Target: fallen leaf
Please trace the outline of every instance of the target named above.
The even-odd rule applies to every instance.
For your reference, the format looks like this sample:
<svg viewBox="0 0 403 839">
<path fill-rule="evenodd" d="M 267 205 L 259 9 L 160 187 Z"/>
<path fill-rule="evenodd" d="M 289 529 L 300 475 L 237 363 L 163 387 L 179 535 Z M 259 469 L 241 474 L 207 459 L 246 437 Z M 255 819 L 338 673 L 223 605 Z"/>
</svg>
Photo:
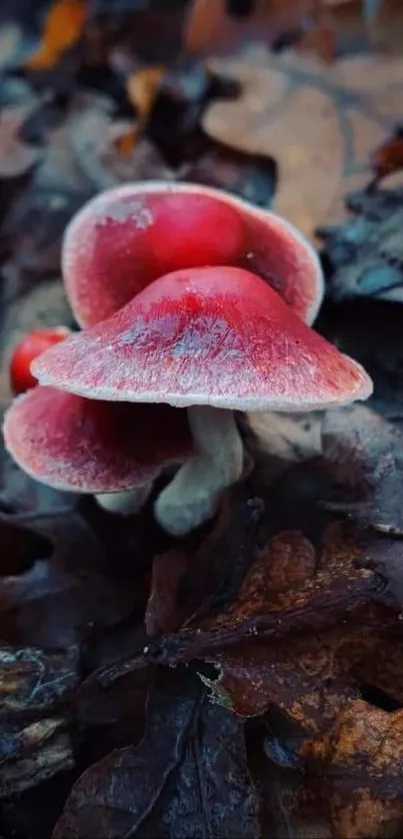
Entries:
<svg viewBox="0 0 403 839">
<path fill-rule="evenodd" d="M 402 193 L 401 189 L 389 190 L 378 190 L 349 196 L 348 203 L 355 215 L 342 225 L 322 229 L 319 234 L 325 242 L 325 254 L 329 267 L 329 296 L 337 301 L 366 297 L 403 303 L 403 245 L 401 235 L 401 228 L 403 221 L 403 212 L 401 208 Z M 388 144 L 380 148 L 377 166 L 385 171 L 392 163 L 383 157 L 389 153 Z"/>
<path fill-rule="evenodd" d="M 74 767 L 74 760 L 72 744 L 65 720 L 57 716 L 19 725 L 9 723 L 2 727 L 1 734 L 0 757 L 0 794 L 3 799 L 15 795 L 19 796 L 23 792 L 38 786 L 58 773 L 70 770 Z"/>
<path fill-rule="evenodd" d="M 223 189 L 256 205 L 266 208 L 270 207 L 275 190 L 275 166 L 265 157 L 246 155 L 218 145 L 214 145 L 195 162 L 183 165 L 179 172 L 179 179 Z"/>
<path fill-rule="evenodd" d="M 280 639 L 302 631 L 319 632 L 352 614 L 374 598 L 379 582 L 371 573 L 357 566 L 357 561 L 363 558 L 365 545 L 349 527 L 336 523 L 325 532 L 322 553 L 318 557 L 312 546 L 302 533 L 287 533 L 278 535 L 270 540 L 263 553 L 253 564 L 232 604 L 217 615 L 213 614 L 203 619 L 195 618 L 176 634 L 166 635 L 147 652 L 151 661 L 173 664 L 197 658 L 205 658 L 212 661 L 214 652 L 252 640 L 256 643 L 263 639 Z"/>
<path fill-rule="evenodd" d="M 214 4 L 207 0 L 193 0 L 184 27 L 184 45 L 187 52 L 192 55 L 215 52 L 228 48 L 233 49 L 236 44 L 248 38 L 252 39 L 258 37 L 273 42 L 282 31 L 297 26 L 303 17 L 312 10 L 313 0 L 256 0 L 247 7 L 246 14 L 236 14 L 236 7 L 232 15 L 228 0 L 215 0 Z"/>
<path fill-rule="evenodd" d="M 119 141 L 128 135 L 132 129 L 132 123 L 128 120 L 112 120 L 112 116 L 94 109 L 83 114 L 77 120 L 71 134 L 71 139 L 77 161 L 89 180 L 98 190 L 110 188 L 128 180 L 167 179 L 173 179 L 173 175 L 162 159 L 154 145 L 144 138 L 131 150 L 131 154 L 122 155 L 119 150 Z"/>
<path fill-rule="evenodd" d="M 129 747 L 115 751 L 89 769 L 75 784 L 52 837 L 113 837 L 153 835 L 198 837 L 203 836 L 220 837 L 225 833 L 251 839 L 259 835 L 256 794 L 247 770 L 242 724 L 224 710 L 210 705 L 194 679 L 179 671 L 174 678 L 163 679 L 159 689 L 154 695 L 149 709 L 147 733 L 137 748 Z"/>
<path fill-rule="evenodd" d="M 26 122 L 38 106 L 36 103 L 4 110 L 0 117 L 0 178 L 4 179 L 15 178 L 27 173 L 40 159 L 42 155 L 42 150 L 23 141 L 20 132 Z"/>
<path fill-rule="evenodd" d="M 65 52 L 77 44 L 82 37 L 87 19 L 88 12 L 85 0 L 54 0 L 48 14 L 45 23 L 42 41 L 36 53 L 26 61 L 26 67 L 32 70 L 41 71 L 53 69 Z"/>
<path fill-rule="evenodd" d="M 384 140 L 400 116 L 399 98 L 401 94 L 402 59 L 373 55 L 341 58 L 332 66 L 325 66 L 312 56 L 301 56 L 291 52 L 268 56 L 256 50 L 256 55 L 248 57 L 248 62 L 216 60 L 208 63 L 211 70 L 231 76 L 242 85 L 242 93 L 238 101 L 213 103 L 206 110 L 202 123 L 207 134 L 217 141 L 244 152 L 265 155 L 275 158 L 279 167 L 279 185 L 274 208 L 293 222 L 307 235 L 312 236 L 317 227 L 329 222 L 341 213 L 344 196 L 370 179 L 369 156 L 374 147 Z"/>
<path fill-rule="evenodd" d="M 401 497 L 403 485 L 403 435 L 400 430 L 365 406 L 355 406 L 351 408 L 326 413 L 323 425 L 323 442 L 324 464 L 337 485 L 334 500 L 327 504 L 331 509 L 346 513 L 360 522 L 382 533 L 393 535 L 403 535 L 403 525 Z"/>
<path fill-rule="evenodd" d="M 363 566 L 373 569 L 384 578 L 386 584 L 384 588 L 380 593 L 380 599 L 393 608 L 400 610 L 401 615 L 403 611 L 403 568 L 401 546 L 401 542 L 394 539 L 383 539 L 372 544 L 366 552 L 362 562 Z M 397 675 L 397 668 L 394 662 L 394 652 L 393 647 L 389 653 L 388 662 L 392 668 L 396 667 L 392 680 L 392 694 L 400 689 L 401 680 Z M 374 664 L 374 670 L 378 668 Z"/>
<path fill-rule="evenodd" d="M 325 839 L 331 839 L 331 833 L 330 826 L 323 814 L 319 812 L 317 800 L 312 801 L 313 797 L 310 792 L 302 772 L 298 772 L 296 766 L 284 765 L 277 762 L 277 756 L 286 752 L 282 744 L 277 741 L 276 752 L 276 762 L 272 761 L 271 756 L 273 751 L 274 739 L 270 739 L 270 753 L 266 748 L 269 738 L 265 739 L 265 751 L 269 760 L 261 758 L 258 776 L 252 770 L 255 782 L 259 783 L 261 788 L 262 816 L 265 831 L 264 835 L 280 837 L 284 839 Z M 266 723 L 269 727 L 273 715 Z"/>
<path fill-rule="evenodd" d="M 403 168 L 403 131 L 399 127 L 390 138 L 386 139 L 386 141 L 373 152 L 370 159 L 371 166 L 377 179 L 382 178 Z"/>
<path fill-rule="evenodd" d="M 250 498 L 247 490 L 241 485 L 234 488 L 224 500 L 219 514 L 211 530 L 196 547 L 189 546 L 185 549 L 175 549 L 154 558 L 150 592 L 145 618 L 147 631 L 150 636 L 174 631 L 206 614 L 219 611 L 231 600 L 252 560 L 254 542 L 263 511 L 261 502 L 257 499 Z"/>
<path fill-rule="evenodd" d="M 328 812 L 334 834 L 351 839 L 368 836 L 375 837 L 398 836 L 403 816 L 403 798 L 400 781 L 403 757 L 402 746 L 403 711 L 388 713 L 378 708 L 373 708 L 363 701 L 358 699 L 348 704 L 338 717 L 333 726 L 322 739 L 306 740 L 300 749 L 305 768 L 311 775 L 311 781 Z"/>
<path fill-rule="evenodd" d="M 135 598 L 127 584 L 127 580 L 113 578 L 113 573 L 109 574 L 104 545 L 81 516 L 76 512 L 70 510 L 65 513 L 53 512 L 32 515 L 10 516 L 11 522 L 17 525 L 19 520 L 34 532 L 45 537 L 53 548 L 50 556 L 43 558 L 39 556 L 29 569 L 13 576 L 0 577 L 0 610 L 3 639 L 12 644 L 33 644 L 46 647 L 68 647 L 88 639 L 92 632 L 106 626 L 112 626 L 130 614 L 134 607 Z"/>
<path fill-rule="evenodd" d="M 130 74 L 127 80 L 126 85 L 127 94 L 129 101 L 135 109 L 137 116 L 137 120 L 134 127 L 118 138 L 117 144 L 120 151 L 124 156 L 128 156 L 133 150 L 141 135 L 145 131 L 149 117 L 151 113 L 159 93 L 161 83 L 165 73 L 165 68 L 161 67 L 150 67 L 138 70 Z"/>
<path fill-rule="evenodd" d="M 197 165 L 198 160 L 206 155 L 202 163 L 204 167 L 218 166 L 223 160 L 218 145 L 213 143 L 201 129 L 200 120 L 206 105 L 214 100 L 232 98 L 240 92 L 237 83 L 225 77 L 220 77 L 213 73 L 201 62 L 190 62 L 183 59 L 176 62 L 162 77 L 158 95 L 148 119 L 147 134 L 171 166 L 175 167 L 179 178 L 186 176 L 186 171 Z M 244 166 L 247 166 L 247 156 L 238 154 L 239 161 L 243 157 Z M 249 161 L 252 167 L 262 161 Z M 265 169 L 266 173 L 271 171 L 266 162 Z M 227 154 L 229 149 L 222 149 L 223 153 Z M 211 162 L 209 154 L 214 156 Z"/>
<path fill-rule="evenodd" d="M 155 676 L 155 669 L 145 664 L 141 656 L 138 661 L 138 667 L 133 666 L 131 672 L 118 679 L 107 681 L 103 678 L 104 667 L 91 673 L 79 686 L 71 698 L 70 707 L 73 716 L 82 729 L 86 730 L 86 748 L 89 748 L 92 763 L 103 757 L 113 749 L 137 745 L 144 735 L 147 723 L 147 708 L 150 694 Z M 121 659 L 122 650 L 118 650 Z"/>
<path fill-rule="evenodd" d="M 304 635 L 266 644 L 259 642 L 235 646 L 211 656 L 210 660 L 218 669 L 217 680 L 210 680 L 209 685 L 217 701 L 242 716 L 258 716 L 273 708 L 280 712 L 300 730 L 310 731 L 317 735 L 328 729 L 349 701 L 360 694 L 362 688 L 371 693 L 378 689 L 385 699 L 400 706 L 403 684 L 403 659 L 399 646 L 401 631 L 396 615 L 381 606 L 369 603 L 351 616 L 347 615 L 342 623 L 327 627 L 320 631 L 306 631 Z"/>
<path fill-rule="evenodd" d="M 175 631 L 180 625 L 182 616 L 178 613 L 177 604 L 178 588 L 188 569 L 188 559 L 184 552 L 172 550 L 155 558 L 153 564 L 150 595 L 148 601 L 145 619 L 147 634 L 151 636 L 166 632 Z"/>
<path fill-rule="evenodd" d="M 60 771 L 72 768 L 74 762 L 67 720 L 61 714 L 78 683 L 78 659 L 77 650 L 73 648 L 65 652 L 47 652 L 35 647 L 15 648 L 3 644 L 0 651 L 0 796 L 15 795 L 39 784 Z"/>
<path fill-rule="evenodd" d="M 18 648 L 2 645 L 0 649 L 0 718 L 14 719 L 29 714 L 37 714 L 57 708 L 70 697 L 78 682 L 78 652 L 75 648 L 62 652 L 45 652 L 41 649 L 32 647 Z"/>
</svg>

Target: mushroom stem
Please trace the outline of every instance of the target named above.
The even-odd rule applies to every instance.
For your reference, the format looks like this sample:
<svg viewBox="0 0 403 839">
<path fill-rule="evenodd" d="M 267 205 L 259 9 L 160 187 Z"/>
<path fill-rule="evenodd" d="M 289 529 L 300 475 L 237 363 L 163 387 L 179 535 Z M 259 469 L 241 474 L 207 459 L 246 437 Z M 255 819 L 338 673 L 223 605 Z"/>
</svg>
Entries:
<svg viewBox="0 0 403 839">
<path fill-rule="evenodd" d="M 155 503 L 155 516 L 160 525 L 173 536 L 183 536 L 205 522 L 215 514 L 222 492 L 239 479 L 243 471 L 243 443 L 238 431 L 233 412 L 208 406 L 193 406 L 188 409 L 188 418 L 197 455 L 182 466 L 172 481 L 162 492 Z"/>
<path fill-rule="evenodd" d="M 154 483 L 151 481 L 131 490 L 118 492 L 97 494 L 95 497 L 99 506 L 107 512 L 123 516 L 133 515 L 139 512 L 147 500 L 151 492 Z"/>
</svg>

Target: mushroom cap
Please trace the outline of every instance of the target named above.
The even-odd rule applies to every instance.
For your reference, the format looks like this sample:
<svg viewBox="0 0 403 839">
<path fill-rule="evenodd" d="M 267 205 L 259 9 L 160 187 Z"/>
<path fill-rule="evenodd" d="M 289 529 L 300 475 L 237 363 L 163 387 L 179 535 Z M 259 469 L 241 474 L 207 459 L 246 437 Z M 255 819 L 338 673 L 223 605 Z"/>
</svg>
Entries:
<svg viewBox="0 0 403 839">
<path fill-rule="evenodd" d="M 62 251 L 62 269 L 67 293 L 76 319 L 82 327 L 91 326 L 113 314 L 150 283 L 166 273 L 176 270 L 209 265 L 232 265 L 251 270 L 271 284 L 303 320 L 312 324 L 322 301 L 324 288 L 321 266 L 314 248 L 292 225 L 274 213 L 262 210 L 221 190 L 192 184 L 151 181 L 127 185 L 107 190 L 87 203 L 73 218 L 65 232 Z"/>
<path fill-rule="evenodd" d="M 36 359 L 32 366 L 34 374 L 42 383 L 97 399 L 143 402 L 165 402 L 176 406 L 209 405 L 227 409 L 302 411 L 349 403 L 369 396 L 372 391 L 372 382 L 361 366 L 341 353 L 302 321 L 269 285 L 253 274 L 242 269 L 227 267 L 209 267 L 173 272 L 152 283 L 109 319 L 68 339 Z"/>
<path fill-rule="evenodd" d="M 161 405 L 134 405 L 90 400 L 51 388 L 38 386 L 15 400 L 6 413 L 3 428 L 6 448 L 20 467 L 34 478 L 56 489 L 86 493 L 106 493 L 132 489 L 154 479 L 165 466 L 183 461 L 192 454 L 192 442 L 185 412 Z"/>
</svg>

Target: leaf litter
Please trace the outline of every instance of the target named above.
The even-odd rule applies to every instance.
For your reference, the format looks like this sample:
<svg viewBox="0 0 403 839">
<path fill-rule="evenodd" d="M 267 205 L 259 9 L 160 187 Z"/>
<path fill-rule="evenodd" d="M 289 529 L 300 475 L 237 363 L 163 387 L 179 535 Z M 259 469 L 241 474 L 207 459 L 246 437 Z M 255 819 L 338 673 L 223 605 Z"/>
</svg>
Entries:
<svg viewBox="0 0 403 839">
<path fill-rule="evenodd" d="M 368 406 L 295 417 L 252 415 L 241 419 L 251 461 L 245 484 L 228 492 L 215 522 L 180 543 L 166 537 L 154 526 L 150 503 L 141 515 L 123 522 L 98 509 L 92 500 L 55 492 L 24 476 L 2 450 L 0 457 L 0 832 L 2 837 L 159 836 L 169 837 L 400 836 L 403 822 L 403 794 L 401 789 L 403 681 L 402 463 L 401 238 L 401 56 L 397 50 L 375 54 L 374 41 L 387 42 L 399 19 L 392 0 L 379 4 L 346 3 L 296 4 L 219 4 L 203 19 L 203 2 L 175 2 L 170 15 L 157 2 L 38 2 L 30 18 L 24 2 L 2 9 L 0 99 L 1 410 L 9 404 L 8 359 L 23 333 L 41 325 L 75 325 L 60 283 L 60 248 L 63 231 L 73 212 L 100 189 L 135 179 L 183 179 L 220 187 L 264 207 L 274 206 L 320 242 L 328 293 L 317 325 L 320 331 L 367 366 L 377 386 Z M 255 44 L 257 28 L 267 36 L 266 48 Z M 159 50 L 155 34 L 163 26 L 167 37 Z M 216 55 L 229 45 L 236 56 Z"/>
</svg>

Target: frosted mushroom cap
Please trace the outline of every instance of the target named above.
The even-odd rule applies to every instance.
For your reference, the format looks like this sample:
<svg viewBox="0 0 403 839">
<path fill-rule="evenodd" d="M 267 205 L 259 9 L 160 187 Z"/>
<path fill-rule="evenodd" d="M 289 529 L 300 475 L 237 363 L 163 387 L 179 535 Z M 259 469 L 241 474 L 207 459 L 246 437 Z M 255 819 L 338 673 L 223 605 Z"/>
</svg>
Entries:
<svg viewBox="0 0 403 839">
<path fill-rule="evenodd" d="M 258 209 L 247 202 L 229 195 L 223 191 L 193 184 L 151 181 L 119 187 L 105 191 L 90 201 L 74 216 L 65 233 L 62 251 L 62 268 L 67 294 L 77 320 L 82 327 L 90 326 L 112 315 L 151 282 L 171 271 L 209 265 L 233 265 L 253 271 L 273 286 L 303 320 L 312 324 L 322 301 L 324 289 L 322 270 L 314 248 L 292 225 L 274 213 Z"/>
<path fill-rule="evenodd" d="M 345 404 L 368 397 L 372 391 L 372 381 L 361 366 L 340 352 L 301 320 L 264 281 L 245 270 L 227 267 L 211 267 L 179 271 L 166 275 L 150 285 L 111 318 L 68 339 L 35 360 L 31 369 L 41 383 L 97 399 L 142 402 L 165 402 L 175 406 L 208 405 L 227 409 L 301 411 Z"/>
<path fill-rule="evenodd" d="M 6 448 L 21 468 L 34 478 L 57 489 L 85 493 L 102 493 L 133 489 L 157 477 L 164 466 L 185 460 L 192 452 L 192 444 L 185 412 L 162 406 L 93 401 L 51 388 L 38 386 L 15 400 L 6 413 L 3 428 Z"/>
</svg>

